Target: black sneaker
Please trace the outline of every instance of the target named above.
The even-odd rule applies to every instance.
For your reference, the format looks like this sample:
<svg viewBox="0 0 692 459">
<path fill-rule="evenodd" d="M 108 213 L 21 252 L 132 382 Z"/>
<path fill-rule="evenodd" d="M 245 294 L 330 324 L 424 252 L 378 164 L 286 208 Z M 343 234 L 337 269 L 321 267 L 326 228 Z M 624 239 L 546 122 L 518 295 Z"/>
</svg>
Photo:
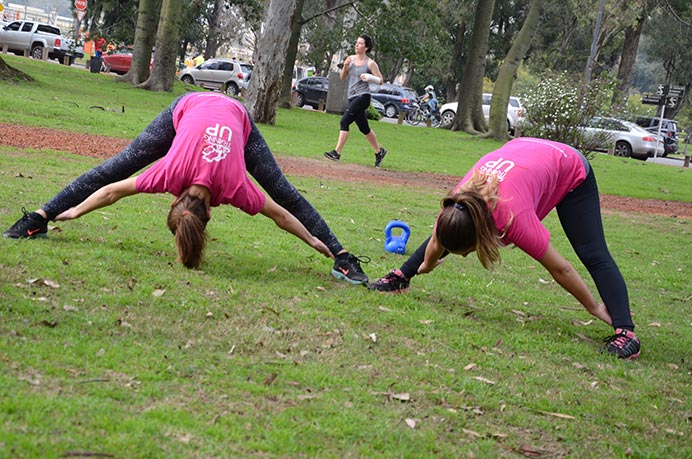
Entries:
<svg viewBox="0 0 692 459">
<path fill-rule="evenodd" d="M 47 237 L 47 226 L 48 220 L 44 218 L 39 214 L 35 212 L 28 213 L 25 208 L 22 208 L 23 216 L 11 227 L 3 233 L 3 237 L 8 238 L 43 238 Z"/>
<path fill-rule="evenodd" d="M 367 257 L 360 258 L 350 254 L 345 257 L 337 258 L 332 270 L 332 275 L 338 279 L 347 281 L 353 284 L 367 284 L 369 280 L 361 268 L 360 263 L 369 263 L 370 259 Z"/>
<path fill-rule="evenodd" d="M 339 161 L 341 156 L 336 150 L 332 150 L 324 153 L 324 156 L 329 159 L 335 161 Z"/>
<path fill-rule="evenodd" d="M 375 167 L 379 167 L 382 161 L 387 153 L 387 151 L 385 148 L 381 147 L 378 153 L 375 154 Z"/>
<path fill-rule="evenodd" d="M 610 354 L 616 355 L 620 358 L 628 360 L 638 358 L 640 354 L 640 341 L 632 331 L 617 328 L 615 334 L 605 339 L 606 344 L 602 347 L 602 352 L 606 352 Z"/>
<path fill-rule="evenodd" d="M 404 276 L 400 269 L 393 270 L 385 276 L 373 283 L 368 285 L 369 289 L 387 293 L 401 293 L 407 291 L 410 285 L 410 281 Z"/>
</svg>

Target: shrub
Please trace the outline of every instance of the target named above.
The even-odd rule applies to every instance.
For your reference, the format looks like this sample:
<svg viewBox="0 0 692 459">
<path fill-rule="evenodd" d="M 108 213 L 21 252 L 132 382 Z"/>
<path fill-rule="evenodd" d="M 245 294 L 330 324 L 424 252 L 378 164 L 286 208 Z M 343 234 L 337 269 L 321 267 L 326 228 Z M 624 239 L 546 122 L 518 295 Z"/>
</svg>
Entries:
<svg viewBox="0 0 692 459">
<path fill-rule="evenodd" d="M 566 73 L 562 73 L 557 75 L 544 78 L 533 88 L 527 91 L 522 97 L 522 102 L 526 113 L 522 131 L 522 135 L 537 137 L 562 142 L 584 151 L 592 150 L 585 142 L 583 134 L 577 127 L 582 125 L 591 118 L 598 115 L 607 116 L 614 82 L 606 76 L 602 76 L 586 84 Z"/>
</svg>

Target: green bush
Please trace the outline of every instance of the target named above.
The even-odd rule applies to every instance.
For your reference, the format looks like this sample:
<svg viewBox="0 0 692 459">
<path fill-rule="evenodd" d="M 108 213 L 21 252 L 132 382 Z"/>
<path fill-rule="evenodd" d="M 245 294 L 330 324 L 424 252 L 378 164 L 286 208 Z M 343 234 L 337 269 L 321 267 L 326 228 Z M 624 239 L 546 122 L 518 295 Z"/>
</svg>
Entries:
<svg viewBox="0 0 692 459">
<path fill-rule="evenodd" d="M 378 121 L 382 118 L 382 115 L 371 105 L 367 108 L 366 114 L 368 119 Z"/>
<path fill-rule="evenodd" d="M 540 81 L 536 86 L 522 95 L 522 101 L 526 111 L 526 116 L 523 128 L 523 135 L 548 139 L 565 143 L 573 146 L 584 151 L 592 151 L 591 146 L 586 144 L 583 134 L 574 127 L 584 125 L 586 120 L 598 115 L 607 116 L 614 82 L 606 76 L 597 78 L 586 84 L 564 72 L 554 76 L 549 76 Z"/>
</svg>

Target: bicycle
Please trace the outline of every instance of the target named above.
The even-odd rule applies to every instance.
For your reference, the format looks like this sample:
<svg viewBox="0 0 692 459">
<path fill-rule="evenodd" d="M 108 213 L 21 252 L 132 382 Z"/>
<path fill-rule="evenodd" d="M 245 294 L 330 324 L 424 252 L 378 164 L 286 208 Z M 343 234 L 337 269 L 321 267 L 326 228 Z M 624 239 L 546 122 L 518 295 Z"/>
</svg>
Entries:
<svg viewBox="0 0 692 459">
<path fill-rule="evenodd" d="M 417 100 L 411 104 L 411 108 L 407 111 L 405 119 L 411 125 L 415 126 L 422 122 L 431 121 L 431 126 L 436 128 L 441 125 L 441 115 L 438 109 L 431 114 L 428 104 L 426 102 L 422 107 L 419 100 Z"/>
</svg>

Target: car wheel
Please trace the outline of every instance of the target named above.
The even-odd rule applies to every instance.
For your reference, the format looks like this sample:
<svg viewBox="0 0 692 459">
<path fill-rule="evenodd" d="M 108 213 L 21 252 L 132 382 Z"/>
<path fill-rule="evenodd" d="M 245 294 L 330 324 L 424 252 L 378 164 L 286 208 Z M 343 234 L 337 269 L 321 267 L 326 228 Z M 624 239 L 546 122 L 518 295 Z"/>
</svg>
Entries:
<svg viewBox="0 0 692 459">
<path fill-rule="evenodd" d="M 385 107 L 385 115 L 390 118 L 394 118 L 397 116 L 398 112 L 396 106 L 390 104 Z"/>
<path fill-rule="evenodd" d="M 43 55 L 43 47 L 39 45 L 35 46 L 31 49 L 31 57 L 35 59 L 42 59 Z"/>
<path fill-rule="evenodd" d="M 184 75 L 181 79 L 181 81 L 187 84 L 194 85 L 194 79 L 189 75 Z"/>
<path fill-rule="evenodd" d="M 230 83 L 227 83 L 225 91 L 228 95 L 232 96 L 236 96 L 239 94 L 239 90 L 238 86 L 234 83 L 232 82 L 228 82 Z"/>
<path fill-rule="evenodd" d="M 624 141 L 619 141 L 615 143 L 614 154 L 615 156 L 624 157 L 631 157 L 632 153 L 632 150 L 631 145 Z"/>
<path fill-rule="evenodd" d="M 305 104 L 305 96 L 301 93 L 297 93 L 296 96 L 296 105 L 299 107 L 303 107 Z"/>
<path fill-rule="evenodd" d="M 451 126 L 453 122 L 455 117 L 455 113 L 451 110 L 445 110 L 441 115 L 441 127 L 446 128 Z"/>
</svg>

